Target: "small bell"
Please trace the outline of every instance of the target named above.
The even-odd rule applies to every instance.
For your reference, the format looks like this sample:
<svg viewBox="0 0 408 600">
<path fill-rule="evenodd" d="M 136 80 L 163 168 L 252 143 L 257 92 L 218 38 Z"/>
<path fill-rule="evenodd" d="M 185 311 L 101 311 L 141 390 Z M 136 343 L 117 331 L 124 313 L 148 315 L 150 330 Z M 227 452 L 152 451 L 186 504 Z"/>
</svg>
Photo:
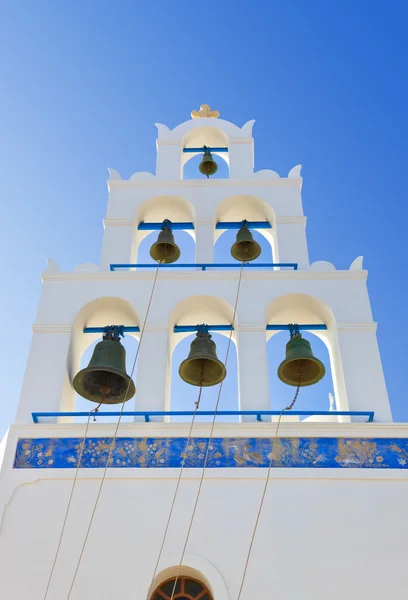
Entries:
<svg viewBox="0 0 408 600">
<path fill-rule="evenodd" d="M 95 348 L 91 359 L 87 367 L 78 372 L 73 381 L 73 386 L 76 392 L 85 398 L 93 402 L 104 404 L 116 404 L 125 402 L 134 396 L 135 392 L 135 386 L 133 380 L 126 374 L 126 352 L 119 340 L 119 335 L 112 328 L 107 329 L 102 341 L 97 344 Z"/>
<path fill-rule="evenodd" d="M 216 385 L 225 379 L 226 375 L 226 367 L 218 358 L 216 352 L 216 345 L 211 339 L 207 326 L 200 325 L 196 337 L 191 343 L 189 356 L 181 364 L 179 368 L 179 376 L 186 382 L 192 385 L 206 387 Z"/>
<path fill-rule="evenodd" d="M 169 264 L 177 261 L 180 256 L 180 249 L 176 243 L 175 244 L 174 236 L 171 229 L 171 222 L 167 219 L 163 221 L 162 229 L 159 234 L 156 242 L 150 247 L 150 256 L 157 262 Z"/>
<path fill-rule="evenodd" d="M 256 259 L 261 253 L 261 246 L 254 240 L 251 232 L 248 228 L 246 220 L 244 220 L 242 225 L 237 234 L 236 241 L 231 248 L 231 254 L 234 259 L 243 262 L 249 262 Z"/>
<path fill-rule="evenodd" d="M 200 173 L 206 175 L 208 179 L 210 175 L 214 175 L 218 170 L 218 166 L 216 162 L 215 162 L 209 149 L 207 146 L 204 146 L 204 154 L 201 162 L 199 166 Z"/>
<path fill-rule="evenodd" d="M 325 368 L 322 362 L 313 355 L 309 341 L 301 337 L 298 327 L 296 325 L 291 333 L 291 338 L 286 346 L 286 358 L 280 365 L 278 369 L 278 376 L 280 380 L 289 385 L 302 387 L 315 384 L 323 378 L 325 374 Z"/>
</svg>

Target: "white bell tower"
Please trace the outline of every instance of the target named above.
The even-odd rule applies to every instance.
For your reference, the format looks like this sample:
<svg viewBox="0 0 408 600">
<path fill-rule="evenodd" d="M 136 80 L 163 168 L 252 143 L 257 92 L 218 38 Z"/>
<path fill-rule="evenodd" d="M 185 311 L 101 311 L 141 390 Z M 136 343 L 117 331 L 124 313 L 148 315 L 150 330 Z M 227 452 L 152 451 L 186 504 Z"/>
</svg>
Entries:
<svg viewBox="0 0 408 600">
<path fill-rule="evenodd" d="M 339 270 L 328 261 L 309 262 L 301 192 L 301 165 L 293 167 L 285 178 L 272 170 L 254 170 L 253 120 L 240 127 L 223 119 L 205 104 L 187 121 L 172 129 L 158 123 L 156 174 L 138 171 L 125 181 L 115 169 L 109 169 L 109 194 L 100 265 L 83 263 L 70 272 L 61 272 L 54 260 L 48 260 L 17 416 L 3 440 L 0 495 L 0 596 L 12 600 L 107 600 L 115 597 L 130 600 L 244 600 L 266 597 L 344 600 L 344 596 L 376 599 L 405 593 L 406 535 L 403 515 L 407 505 L 408 426 L 393 424 L 361 257 L 356 258 L 348 270 Z M 177 343 L 201 322 L 229 332 L 238 356 L 239 421 L 205 423 L 173 422 L 170 393 L 173 353 Z M 328 348 L 336 409 L 301 421 L 271 414 L 269 378 L 266 344 L 269 338 L 292 323 L 316 333 Z M 134 422 L 120 422 L 118 406 L 113 421 L 77 422 L 73 381 L 88 343 L 99 338 L 105 325 L 124 325 L 124 332 L 139 339 L 140 352 L 133 377 L 137 391 L 123 409 L 133 414 Z M 253 270 L 250 263 L 219 269 L 214 261 L 214 244 L 224 229 L 239 229 L 243 222 L 263 235 L 271 247 L 274 262 Z M 139 251 L 142 240 L 169 219 L 177 243 L 177 231 L 186 230 L 195 240 L 195 256 L 153 269 L 141 264 Z M 183 179 L 184 164 L 205 148 L 228 163 L 229 178 Z M 255 525 L 267 476 L 269 480 L 257 530 Z"/>
</svg>

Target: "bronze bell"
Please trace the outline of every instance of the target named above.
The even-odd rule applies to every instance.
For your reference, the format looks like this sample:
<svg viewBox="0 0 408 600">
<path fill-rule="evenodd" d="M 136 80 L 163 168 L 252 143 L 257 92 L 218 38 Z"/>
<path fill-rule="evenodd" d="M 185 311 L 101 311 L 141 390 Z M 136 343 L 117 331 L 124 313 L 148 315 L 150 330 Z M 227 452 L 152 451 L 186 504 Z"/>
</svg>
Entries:
<svg viewBox="0 0 408 600">
<path fill-rule="evenodd" d="M 302 387 L 315 384 L 323 378 L 325 374 L 325 368 L 322 362 L 313 355 L 310 342 L 302 337 L 298 330 L 292 336 L 286 346 L 286 358 L 280 365 L 278 369 L 278 377 L 285 383 L 289 385 Z"/>
<path fill-rule="evenodd" d="M 261 247 L 253 238 L 252 232 L 248 229 L 247 222 L 244 221 L 236 236 L 236 241 L 231 248 L 231 254 L 234 259 L 243 262 L 249 262 L 257 258 L 261 253 Z"/>
<path fill-rule="evenodd" d="M 120 342 L 119 337 L 107 332 L 102 341 L 97 344 L 95 348 L 91 359 L 87 367 L 78 372 L 73 381 L 73 386 L 76 392 L 85 398 L 93 402 L 105 404 L 116 404 L 125 402 L 134 396 L 135 392 L 135 386 L 133 380 L 126 374 L 126 353 L 125 349 Z"/>
<path fill-rule="evenodd" d="M 179 368 L 179 376 L 186 382 L 192 385 L 207 387 L 216 385 L 225 379 L 227 373 L 225 365 L 218 359 L 216 352 L 216 344 L 211 340 L 211 336 L 208 332 L 208 328 L 204 325 L 200 325 L 196 337 L 191 343 L 189 356 L 181 364 Z"/>
<path fill-rule="evenodd" d="M 199 166 L 200 173 L 206 175 L 208 179 L 210 175 L 214 175 L 217 171 L 218 167 L 217 163 L 213 159 L 212 155 L 207 146 L 203 146 L 205 151 L 201 162 Z"/>
<path fill-rule="evenodd" d="M 155 261 L 168 264 L 177 261 L 180 256 L 180 249 L 176 243 L 175 244 L 174 236 L 171 229 L 171 222 L 167 219 L 163 222 L 162 229 L 158 236 L 157 242 L 152 245 L 150 249 L 150 255 Z"/>
</svg>

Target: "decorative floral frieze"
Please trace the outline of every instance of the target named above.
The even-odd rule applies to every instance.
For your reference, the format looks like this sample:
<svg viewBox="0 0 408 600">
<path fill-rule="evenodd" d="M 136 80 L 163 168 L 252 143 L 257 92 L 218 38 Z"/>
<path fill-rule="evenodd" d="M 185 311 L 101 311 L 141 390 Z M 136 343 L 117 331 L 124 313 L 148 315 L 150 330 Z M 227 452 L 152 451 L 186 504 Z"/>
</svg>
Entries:
<svg viewBox="0 0 408 600">
<path fill-rule="evenodd" d="M 187 446 L 187 439 L 179 437 L 143 438 L 120 437 L 116 439 L 109 466 L 117 468 L 178 468 L 183 465 L 188 468 L 202 468 L 207 454 L 207 468 L 245 468 L 250 467 L 267 468 L 272 454 L 274 468 L 351 468 L 408 469 L 408 439 L 380 438 L 375 439 L 347 438 L 279 438 L 274 442 L 268 438 L 215 438 L 210 441 L 206 438 L 191 438 Z M 15 469 L 34 469 L 77 468 L 82 442 L 82 438 L 23 438 L 18 440 L 14 464 Z M 80 468 L 103 468 L 106 464 L 113 438 L 91 438 L 86 439 Z"/>
</svg>

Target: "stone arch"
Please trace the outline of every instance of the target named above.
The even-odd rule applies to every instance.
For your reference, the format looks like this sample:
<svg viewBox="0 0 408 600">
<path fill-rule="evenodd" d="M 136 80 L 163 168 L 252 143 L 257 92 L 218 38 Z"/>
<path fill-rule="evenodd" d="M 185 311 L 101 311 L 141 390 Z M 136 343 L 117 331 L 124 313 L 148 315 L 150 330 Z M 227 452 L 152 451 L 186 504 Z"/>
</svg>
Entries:
<svg viewBox="0 0 408 600">
<path fill-rule="evenodd" d="M 295 323 L 323 324 L 327 325 L 327 330 L 317 330 L 312 332 L 326 345 L 328 351 L 333 381 L 333 386 L 338 410 L 349 411 L 349 405 L 343 372 L 340 350 L 337 332 L 337 324 L 332 310 L 326 303 L 315 297 L 305 294 L 293 293 L 277 297 L 269 303 L 266 309 L 266 324 L 284 324 Z M 267 341 L 278 332 L 267 331 Z"/>
<path fill-rule="evenodd" d="M 174 325 L 195 325 L 203 323 L 211 324 L 230 325 L 233 317 L 233 307 L 225 300 L 215 296 L 198 295 L 188 297 L 179 302 L 173 309 L 169 318 L 169 344 L 168 348 L 169 366 L 167 371 L 166 394 L 165 402 L 166 410 L 170 410 L 171 382 L 171 375 L 173 363 L 173 354 L 176 347 L 182 340 L 192 335 L 191 333 L 174 333 Z M 237 314 L 235 318 L 234 330 L 231 339 L 237 349 L 237 335 L 238 327 Z M 229 338 L 230 332 L 217 332 Z M 225 357 L 219 356 L 221 361 Z"/>
<path fill-rule="evenodd" d="M 268 242 L 271 245 L 273 261 L 279 263 L 279 257 L 276 233 L 276 218 L 272 207 L 260 198 L 254 196 L 243 194 L 238 194 L 226 198 L 219 203 L 215 211 L 215 219 L 216 223 L 220 221 L 241 221 L 245 219 L 249 221 L 269 221 L 272 227 L 271 229 L 261 229 L 257 230 Z M 224 230 L 215 230 L 214 239 L 216 242 Z"/>
<path fill-rule="evenodd" d="M 202 582 L 209 590 L 215 600 L 229 600 L 229 595 L 228 590 L 224 580 L 221 574 L 212 563 L 203 557 L 190 553 L 185 553 L 183 563 L 179 570 L 179 565 L 180 557 L 174 553 L 167 553 L 162 556 L 160 564 L 163 568 L 155 577 L 150 586 L 146 595 L 146 599 L 150 600 L 152 594 L 157 587 L 166 580 L 176 576 L 178 569 L 181 576 L 189 576 Z"/>
<path fill-rule="evenodd" d="M 72 386 L 72 382 L 75 375 L 79 371 L 81 359 L 86 349 L 96 340 L 102 338 L 100 333 L 85 334 L 82 330 L 86 327 L 96 327 L 114 324 L 132 326 L 140 326 L 140 319 L 134 307 L 127 301 L 118 297 L 101 297 L 93 300 L 84 305 L 77 313 L 73 321 L 67 368 L 68 376 L 68 381 L 63 393 L 62 410 L 73 410 L 75 402 L 75 392 Z M 139 333 L 128 333 L 125 335 L 134 337 L 138 339 Z"/>
<path fill-rule="evenodd" d="M 195 209 L 192 203 L 181 196 L 166 195 L 150 197 L 137 208 L 135 219 L 135 228 L 132 239 L 131 256 L 131 262 L 138 262 L 137 259 L 140 243 L 152 232 L 138 229 L 138 226 L 142 221 L 162 223 L 164 219 L 168 219 L 174 222 L 192 222 L 195 227 L 196 218 Z M 189 233 L 195 242 L 195 230 L 188 230 L 187 233 Z"/>
<path fill-rule="evenodd" d="M 229 137 L 227 133 L 220 128 L 213 126 L 206 125 L 191 129 L 181 138 L 181 149 L 188 147 L 202 148 L 205 144 L 208 147 L 229 147 Z M 193 153 L 186 153 L 182 152 L 181 161 L 181 167 L 182 171 L 189 160 L 203 152 Z M 230 161 L 228 153 L 213 152 L 212 154 L 221 158 L 226 162 L 229 168 Z"/>
</svg>

